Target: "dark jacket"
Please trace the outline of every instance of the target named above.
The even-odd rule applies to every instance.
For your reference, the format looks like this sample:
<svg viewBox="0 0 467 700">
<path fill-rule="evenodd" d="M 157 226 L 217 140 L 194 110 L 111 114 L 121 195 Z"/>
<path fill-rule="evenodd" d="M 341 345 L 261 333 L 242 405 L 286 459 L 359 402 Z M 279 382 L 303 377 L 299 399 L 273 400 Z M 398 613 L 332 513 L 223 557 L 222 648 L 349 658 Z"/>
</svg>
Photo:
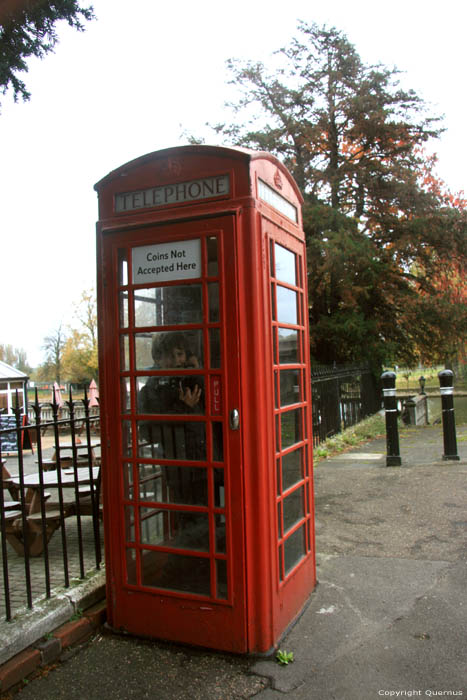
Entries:
<svg viewBox="0 0 467 700">
<path fill-rule="evenodd" d="M 173 459 L 202 460 L 206 459 L 205 431 L 205 422 L 191 422 L 188 416 L 204 414 L 204 392 L 202 392 L 200 402 L 194 407 L 189 406 L 179 398 L 180 390 L 180 383 L 187 379 L 174 376 L 166 377 L 149 377 L 146 384 L 140 391 L 138 397 L 138 413 L 143 414 L 167 415 L 174 414 L 187 414 L 187 422 L 163 422 L 158 419 L 140 421 L 140 439 L 157 446 L 157 455 L 162 458 Z M 189 378 L 202 386 L 203 382 L 202 377 Z"/>
</svg>

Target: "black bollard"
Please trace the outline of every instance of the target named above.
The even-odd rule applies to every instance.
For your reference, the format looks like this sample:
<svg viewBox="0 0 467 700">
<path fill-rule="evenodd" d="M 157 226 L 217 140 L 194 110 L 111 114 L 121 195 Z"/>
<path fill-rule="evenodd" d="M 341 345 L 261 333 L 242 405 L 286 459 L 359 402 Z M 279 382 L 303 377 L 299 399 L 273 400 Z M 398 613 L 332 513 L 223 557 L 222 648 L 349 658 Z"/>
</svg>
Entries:
<svg viewBox="0 0 467 700">
<path fill-rule="evenodd" d="M 395 384 L 396 380 L 396 373 L 388 371 L 383 373 L 381 377 L 383 388 L 386 428 L 387 453 L 386 466 L 401 466 L 401 460 L 399 444 L 398 426 L 397 419 L 398 415 Z"/>
<path fill-rule="evenodd" d="M 446 369 L 438 373 L 440 385 L 442 408 L 443 435 L 444 443 L 444 449 L 443 460 L 460 460 L 457 449 L 456 433 L 453 398 L 453 371 Z"/>
</svg>

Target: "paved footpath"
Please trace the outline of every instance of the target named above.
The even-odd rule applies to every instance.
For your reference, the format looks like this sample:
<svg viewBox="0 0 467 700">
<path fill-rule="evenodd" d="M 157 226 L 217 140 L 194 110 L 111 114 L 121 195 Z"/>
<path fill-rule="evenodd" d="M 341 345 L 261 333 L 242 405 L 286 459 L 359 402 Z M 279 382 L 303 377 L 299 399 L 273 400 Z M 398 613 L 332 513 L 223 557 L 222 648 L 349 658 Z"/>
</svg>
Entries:
<svg viewBox="0 0 467 700">
<path fill-rule="evenodd" d="M 72 653 L 51 672 L 47 666 L 21 690 L 20 700 L 100 700 L 106 696 L 123 700 L 231 700 L 254 697 L 263 700 L 278 700 L 287 697 L 297 700 L 377 700 L 381 698 L 428 697 L 467 697 L 467 426 L 457 427 L 460 461 L 443 461 L 442 426 L 406 429 L 401 435 L 402 467 L 385 467 L 385 440 L 374 440 L 343 455 L 320 462 L 316 468 L 316 501 L 318 584 L 304 613 L 280 644 L 281 648 L 294 653 L 294 662 L 282 668 L 273 658 L 259 660 L 114 635 L 100 628 L 92 640 Z"/>
</svg>

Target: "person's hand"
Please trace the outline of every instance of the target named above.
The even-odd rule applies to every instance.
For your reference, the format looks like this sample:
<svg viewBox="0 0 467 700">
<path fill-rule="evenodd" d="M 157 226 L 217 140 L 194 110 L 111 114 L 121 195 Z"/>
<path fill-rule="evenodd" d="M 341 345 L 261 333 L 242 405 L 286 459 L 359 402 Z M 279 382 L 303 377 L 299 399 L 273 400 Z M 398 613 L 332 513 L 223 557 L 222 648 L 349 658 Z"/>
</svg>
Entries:
<svg viewBox="0 0 467 700">
<path fill-rule="evenodd" d="M 199 403 L 202 391 L 200 387 L 196 384 L 193 389 L 188 388 L 183 389 L 181 381 L 179 387 L 179 399 L 183 402 L 188 406 L 192 408 L 196 406 Z"/>
<path fill-rule="evenodd" d="M 200 366 L 199 360 L 195 354 L 191 355 L 190 356 L 185 364 L 185 367 L 199 368 Z"/>
</svg>

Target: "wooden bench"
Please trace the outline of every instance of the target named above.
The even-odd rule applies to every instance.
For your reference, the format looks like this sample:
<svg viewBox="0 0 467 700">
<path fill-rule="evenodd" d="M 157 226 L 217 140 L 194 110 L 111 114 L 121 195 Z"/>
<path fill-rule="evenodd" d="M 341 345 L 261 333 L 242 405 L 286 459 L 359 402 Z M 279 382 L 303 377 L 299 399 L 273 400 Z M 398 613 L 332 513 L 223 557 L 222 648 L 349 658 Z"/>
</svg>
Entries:
<svg viewBox="0 0 467 700">
<path fill-rule="evenodd" d="M 14 500 L 10 501 L 4 501 L 3 506 L 3 507 L 5 511 L 9 511 L 14 510 L 20 508 L 20 502 L 15 500 L 13 501 Z"/>
<path fill-rule="evenodd" d="M 16 477 L 18 475 L 12 475 L 2 463 L 2 487 L 8 490 L 13 500 L 18 500 L 19 496 L 19 488 L 12 482 L 12 478 Z"/>
<path fill-rule="evenodd" d="M 39 460 L 35 460 L 37 464 L 41 463 L 44 471 L 49 471 L 57 469 L 57 463 L 56 459 L 53 458 L 49 459 L 42 459 L 39 463 Z M 60 465 L 62 469 L 68 469 L 73 467 L 73 457 L 63 457 L 60 461 Z M 89 460 L 85 457 L 77 457 L 76 462 L 77 467 L 89 466 Z"/>
<path fill-rule="evenodd" d="M 78 488 L 79 496 L 79 504 L 74 504 L 76 514 L 79 510 L 80 515 L 94 515 L 93 510 L 93 503 L 91 487 L 87 485 Z M 94 504 L 97 500 L 98 515 L 101 520 L 103 517 L 103 509 L 100 490 L 100 475 L 94 489 Z"/>
<path fill-rule="evenodd" d="M 45 532 L 43 532 L 42 512 L 35 512 L 27 516 L 27 537 L 29 556 L 36 557 L 41 555 L 44 549 L 44 533 L 46 542 L 49 542 L 53 534 L 60 526 L 62 522 L 61 510 L 55 509 L 46 510 L 44 516 L 45 528 Z M 25 550 L 25 538 L 23 530 L 23 525 L 22 512 L 19 510 L 5 511 L 5 521 L 6 539 L 20 556 L 24 556 Z M 73 504 L 65 504 L 63 516 L 65 518 L 72 514 L 73 510 Z"/>
<path fill-rule="evenodd" d="M 39 460 L 35 460 L 37 464 L 41 463 L 44 471 L 48 471 L 57 469 L 57 464 L 55 460 L 53 459 L 42 459 L 39 463 Z"/>
</svg>

